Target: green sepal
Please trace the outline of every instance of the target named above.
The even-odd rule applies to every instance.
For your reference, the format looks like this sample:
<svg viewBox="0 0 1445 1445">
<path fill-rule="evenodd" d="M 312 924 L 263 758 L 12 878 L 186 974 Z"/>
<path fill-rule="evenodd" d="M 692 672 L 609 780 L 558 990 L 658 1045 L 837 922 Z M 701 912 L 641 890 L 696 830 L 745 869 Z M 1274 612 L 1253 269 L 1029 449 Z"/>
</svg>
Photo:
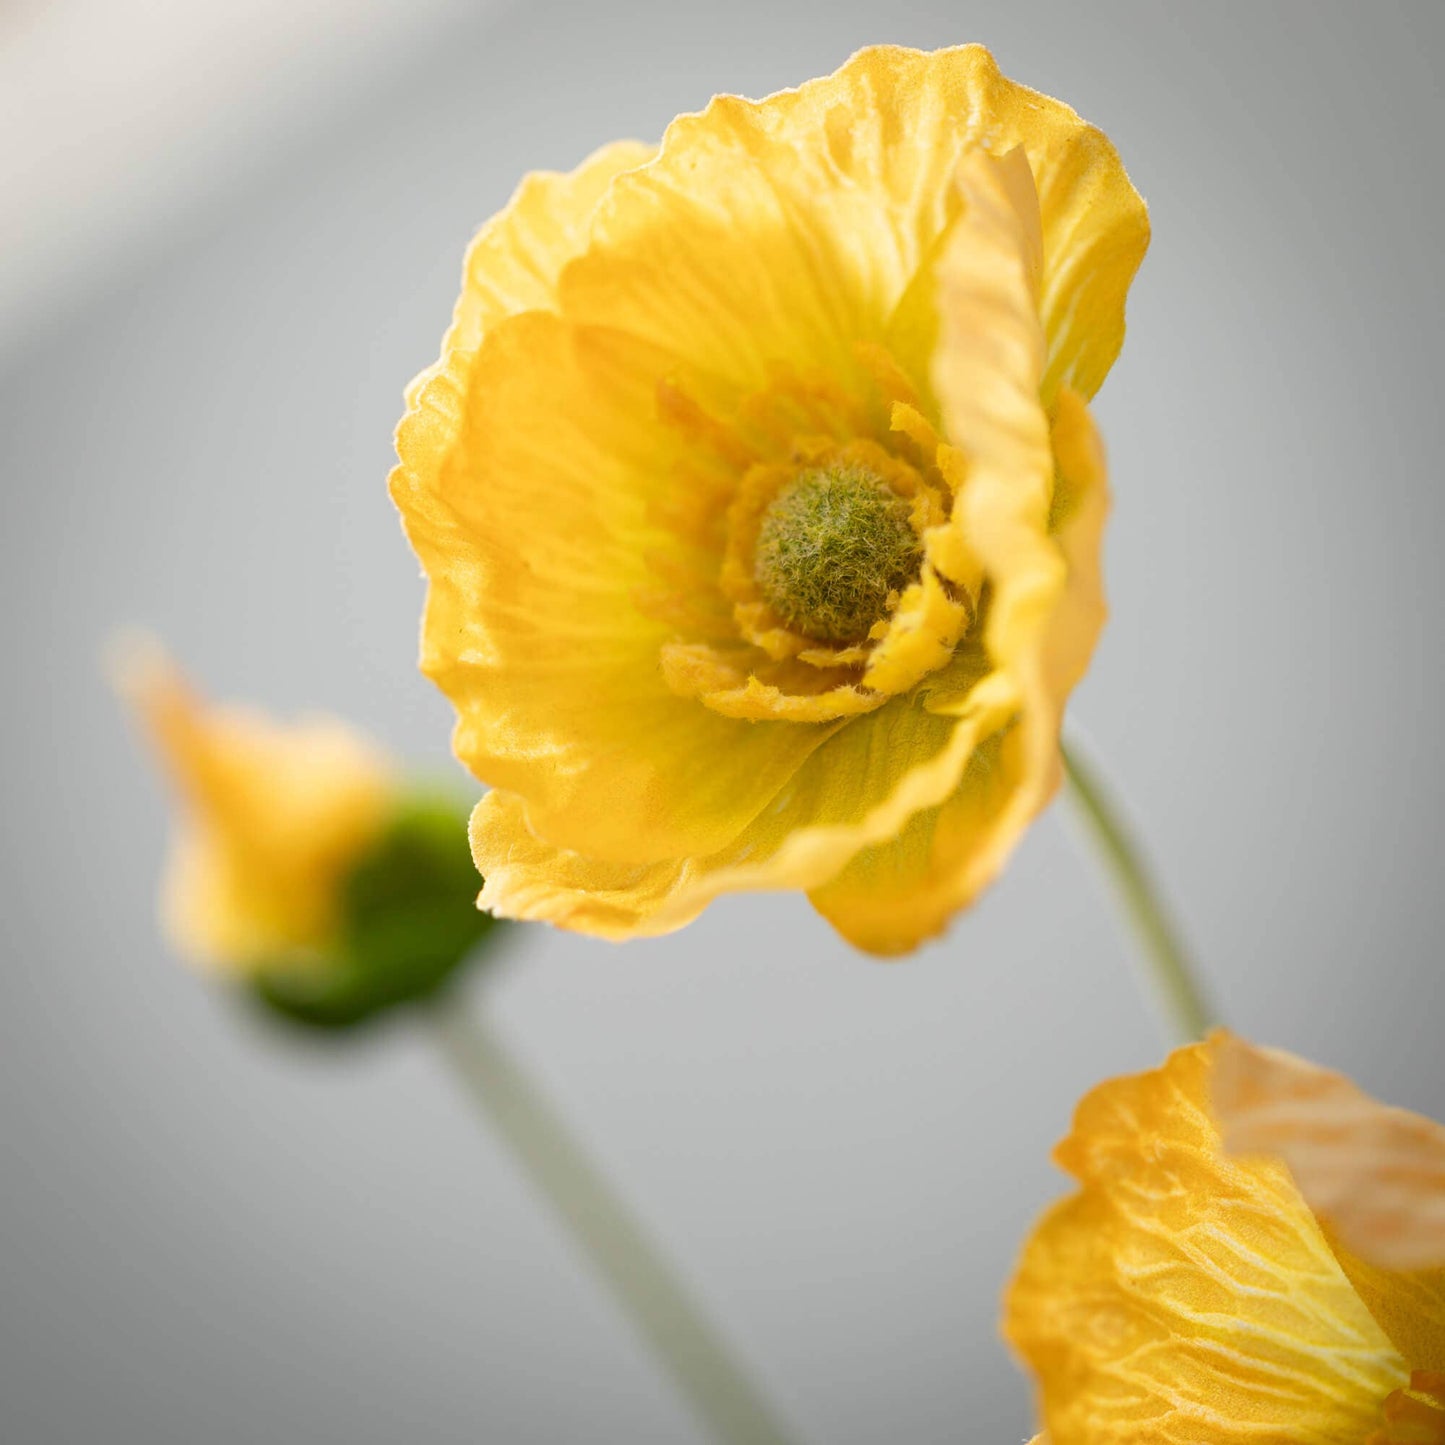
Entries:
<svg viewBox="0 0 1445 1445">
<path fill-rule="evenodd" d="M 369 1022 L 402 1005 L 434 996 L 467 964 L 488 958 L 505 927 L 475 905 L 482 882 L 473 864 L 467 838 L 467 807 L 436 790 L 407 793 L 373 848 L 359 860 L 343 884 L 343 922 L 340 940 L 321 962 L 312 958 L 299 967 L 292 961 L 277 960 L 258 968 L 247 991 L 267 1012 L 314 1029 L 338 1032 Z"/>
</svg>

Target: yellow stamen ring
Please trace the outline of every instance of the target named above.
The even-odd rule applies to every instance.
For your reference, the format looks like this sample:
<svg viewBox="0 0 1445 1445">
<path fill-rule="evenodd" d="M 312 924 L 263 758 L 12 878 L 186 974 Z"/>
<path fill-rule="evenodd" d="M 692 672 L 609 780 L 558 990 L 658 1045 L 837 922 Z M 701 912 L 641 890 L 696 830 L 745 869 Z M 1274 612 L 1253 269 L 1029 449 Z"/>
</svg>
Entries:
<svg viewBox="0 0 1445 1445">
<path fill-rule="evenodd" d="M 822 722 L 873 710 L 946 664 L 976 615 L 983 579 L 976 557 L 950 517 L 967 482 L 964 458 L 940 439 L 910 391 L 885 390 L 881 429 L 864 434 L 829 389 L 780 374 L 765 391 L 744 401 L 731 424 L 715 423 L 681 391 L 666 393 L 664 413 L 712 459 L 703 470 L 736 477 L 730 503 L 718 517 L 722 555 L 709 607 L 664 605 L 673 591 L 709 590 L 678 577 L 659 576 L 658 594 L 639 598 L 648 615 L 672 621 L 680 637 L 662 648 L 661 671 L 670 689 L 731 717 Z M 706 509 L 717 492 L 692 477 L 683 491 Z M 702 539 L 705 528 L 689 525 L 685 531 Z M 729 607 L 734 636 L 723 635 Z"/>
<path fill-rule="evenodd" d="M 916 470 L 872 441 L 857 440 L 841 445 L 819 437 L 797 439 L 792 462 L 756 464 L 745 473 L 729 513 L 720 585 L 731 602 L 740 634 L 774 660 L 796 657 L 815 666 L 829 668 L 862 666 L 886 628 L 889 613 L 918 572 L 928 530 L 945 521 L 947 513 L 939 489 L 926 483 Z M 852 581 L 828 597 L 828 576 L 803 577 L 783 554 L 785 542 L 809 544 L 799 533 L 812 521 L 816 543 L 819 522 L 833 529 L 834 562 L 842 556 L 853 569 Z M 839 513 L 846 511 L 874 542 L 884 542 L 886 557 L 867 557 L 868 537 L 838 536 Z M 818 486 L 814 478 L 835 478 Z"/>
</svg>

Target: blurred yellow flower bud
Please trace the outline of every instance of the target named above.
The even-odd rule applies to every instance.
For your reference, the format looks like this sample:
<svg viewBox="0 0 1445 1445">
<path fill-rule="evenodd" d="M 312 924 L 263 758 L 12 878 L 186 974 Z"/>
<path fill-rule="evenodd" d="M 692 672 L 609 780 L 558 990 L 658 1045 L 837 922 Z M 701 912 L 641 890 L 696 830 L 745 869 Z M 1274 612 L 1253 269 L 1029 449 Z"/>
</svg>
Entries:
<svg viewBox="0 0 1445 1445">
<path fill-rule="evenodd" d="M 131 702 L 178 796 L 181 811 L 162 890 L 162 917 L 167 932 L 179 952 L 208 969 L 245 974 L 285 957 L 299 967 L 324 958 L 341 936 L 340 880 L 378 840 L 398 792 L 393 770 L 383 754 L 338 719 L 314 716 L 284 725 L 249 707 L 211 704 L 198 696 L 158 644 L 137 640 L 116 668 L 123 695 Z"/>
<path fill-rule="evenodd" d="M 177 793 L 180 813 L 161 891 L 162 924 L 179 952 L 204 968 L 246 984 L 266 1003 L 307 1023 L 341 1027 L 437 987 L 494 922 L 476 907 L 477 881 L 466 846 L 466 810 L 434 790 L 410 786 L 380 750 L 341 720 L 318 715 L 283 724 L 247 707 L 211 704 L 197 695 L 157 643 L 141 638 L 128 643 L 117 660 L 117 684 L 138 717 Z"/>
</svg>

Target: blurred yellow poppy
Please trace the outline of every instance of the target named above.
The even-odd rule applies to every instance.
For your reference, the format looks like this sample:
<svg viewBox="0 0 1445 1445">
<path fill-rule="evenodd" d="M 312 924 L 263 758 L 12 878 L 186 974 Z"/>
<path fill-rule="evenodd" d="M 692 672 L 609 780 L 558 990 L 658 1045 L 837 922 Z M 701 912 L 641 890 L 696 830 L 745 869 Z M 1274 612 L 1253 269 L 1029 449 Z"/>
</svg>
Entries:
<svg viewBox="0 0 1445 1445">
<path fill-rule="evenodd" d="M 857 946 L 898 953 L 933 935 L 991 879 L 1058 783 L 1060 715 L 1104 621 L 1098 552 L 1107 502 L 1103 458 L 1086 406 L 1123 343 L 1125 294 L 1148 242 L 1147 214 L 1108 140 L 1064 105 L 1005 79 L 981 46 L 924 53 L 889 46 L 861 51 L 833 75 L 756 103 L 726 95 L 672 124 L 660 146 L 613 144 L 567 175 L 533 174 L 474 240 L 442 357 L 410 387 L 390 488 L 429 580 L 421 665 L 456 705 L 455 752 L 493 790 L 473 814 L 472 845 L 492 910 L 619 939 L 678 928 L 726 890 L 798 888 Z"/>
<path fill-rule="evenodd" d="M 1445 1126 L 1371 1100 L 1344 1077 L 1218 1032 L 1208 1042 L 1177 1051 L 1159 1070 L 1110 1081 L 1086 1095 L 1055 1158 L 1082 1186 L 1046 1213 L 1029 1240 L 1006 1298 L 1004 1332 L 1036 1376 L 1050 1445 L 1445 1445 Z"/>
<path fill-rule="evenodd" d="M 402 778 L 384 754 L 343 721 L 318 715 L 283 724 L 247 707 L 212 705 L 196 695 L 158 644 L 136 638 L 118 658 L 117 682 L 141 721 L 179 795 L 180 815 L 162 889 L 162 921 L 176 949 L 201 966 L 242 985 L 242 992 L 292 1022 L 327 1030 L 346 1029 L 437 992 L 467 962 L 480 956 L 478 945 L 496 926 L 476 905 L 477 880 L 466 847 L 466 814 L 448 790 Z"/>
<path fill-rule="evenodd" d="M 207 969 L 243 975 L 284 958 L 292 968 L 324 960 L 339 939 L 342 923 L 341 884 L 347 873 L 375 846 L 395 806 L 398 786 L 386 757 L 342 721 L 316 716 L 286 726 L 250 708 L 211 705 L 196 695 L 160 646 L 137 640 L 121 661 L 118 676 L 179 796 L 182 809 L 162 890 L 163 922 L 176 949 Z"/>
</svg>

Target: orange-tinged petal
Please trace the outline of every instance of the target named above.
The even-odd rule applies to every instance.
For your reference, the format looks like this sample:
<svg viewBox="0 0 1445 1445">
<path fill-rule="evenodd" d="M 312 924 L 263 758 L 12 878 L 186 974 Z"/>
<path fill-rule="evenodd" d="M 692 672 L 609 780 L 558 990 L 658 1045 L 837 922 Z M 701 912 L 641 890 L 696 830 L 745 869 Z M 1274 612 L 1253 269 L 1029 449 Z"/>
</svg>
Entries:
<svg viewBox="0 0 1445 1445">
<path fill-rule="evenodd" d="M 1305 1201 L 1326 1227 L 1344 1268 L 1386 1332 L 1414 1369 L 1445 1370 L 1445 1127 L 1420 1115 L 1378 1103 L 1347 1078 L 1282 1051 L 1261 1048 L 1224 1034 L 1217 1039 L 1213 1102 L 1227 1148 L 1239 1155 L 1267 1155 L 1284 1161 Z"/>
<path fill-rule="evenodd" d="M 1368 1436 L 1388 1395 L 1407 1382 L 1408 1370 L 1359 1298 L 1285 1167 L 1275 1160 L 1233 1158 L 1225 1152 L 1209 1108 L 1210 1046 L 1198 1045 L 1176 1052 L 1160 1069 L 1106 1083 L 1085 1096 L 1056 1159 L 1080 1181 L 1080 1191 L 1050 1208 L 1029 1239 L 1006 1299 L 1005 1332 L 1038 1378 L 1042 1417 L 1054 1445 L 1246 1445 L 1341 1445 Z"/>
<path fill-rule="evenodd" d="M 1215 1107 L 1227 1148 L 1238 1154 L 1270 1154 L 1288 1164 L 1303 1197 L 1343 1246 L 1380 1267 L 1402 1271 L 1445 1266 L 1445 1126 L 1412 1112 L 1379 1104 L 1346 1077 L 1279 1050 L 1260 1048 L 1226 1035 L 1216 1045 Z"/>
</svg>

